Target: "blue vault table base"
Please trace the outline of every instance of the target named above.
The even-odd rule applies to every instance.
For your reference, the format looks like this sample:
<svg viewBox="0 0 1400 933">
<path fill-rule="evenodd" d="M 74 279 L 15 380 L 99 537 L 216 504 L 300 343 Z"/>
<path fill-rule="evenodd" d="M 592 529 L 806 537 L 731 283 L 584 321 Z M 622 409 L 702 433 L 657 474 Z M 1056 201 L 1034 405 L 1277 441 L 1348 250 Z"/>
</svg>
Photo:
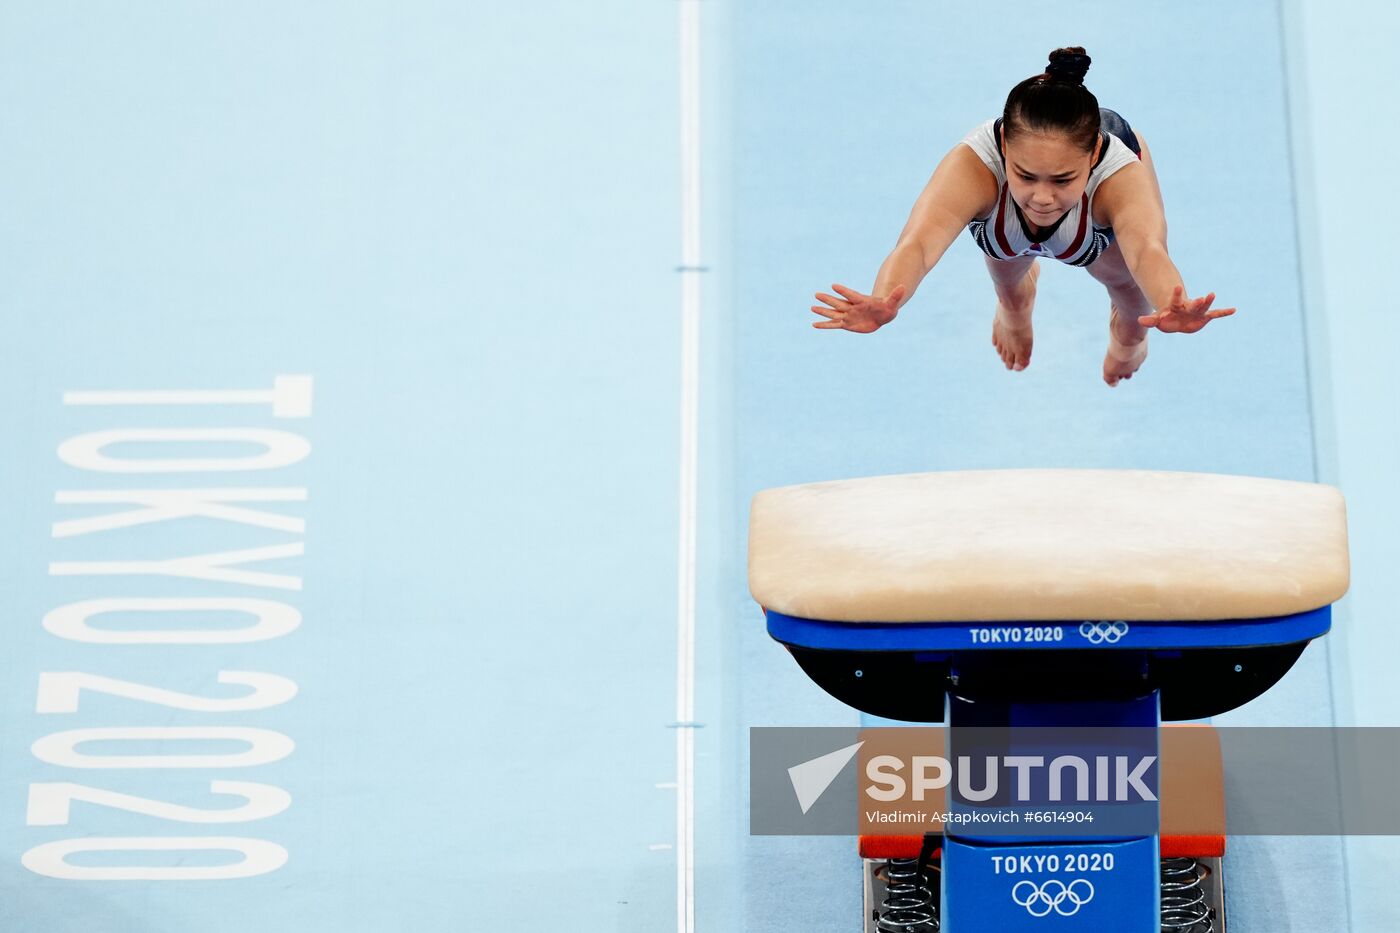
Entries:
<svg viewBox="0 0 1400 933">
<path fill-rule="evenodd" d="M 946 922 L 940 927 L 940 905 L 948 904 L 949 892 L 943 888 L 943 862 L 941 850 L 920 865 L 916 858 L 863 858 L 864 933 L 946 933 L 954 928 Z M 1218 857 L 1162 857 L 1156 879 L 1138 879 L 1138 883 L 1157 887 L 1157 929 L 1172 933 L 1229 933 L 1223 891 L 1223 860 Z M 1087 906 L 1083 886 L 1069 893 L 1074 877 L 1061 889 L 1042 880 L 1033 889 L 1013 887 L 1009 895 L 1016 906 L 1031 915 L 1042 914 L 1045 922 L 1030 925 L 1029 929 L 1056 929 L 1052 917 L 1073 916 Z M 979 913 L 998 893 L 993 891 L 986 901 L 971 900 L 964 908 L 957 893 L 952 895 L 958 910 Z M 1142 908 L 1141 888 L 1134 891 L 1131 912 Z M 1098 929 L 1118 930 L 1116 925 Z M 1094 896 L 1101 895 L 1096 886 Z"/>
<path fill-rule="evenodd" d="M 824 690 L 858 709 L 887 718 L 949 724 L 951 745 L 963 729 L 1012 724 L 1053 727 L 1160 726 L 1162 719 L 1200 719 L 1229 710 L 1268 690 L 1291 667 L 1308 642 L 1330 628 L 1330 606 L 1284 617 L 1204 622 L 1169 622 L 1097 620 L 965 623 L 846 623 L 797 618 L 768 610 L 768 630 Z M 952 830 L 928 841 L 919 857 L 865 860 L 865 918 L 869 933 L 963 933 L 1112 930 L 1116 933 L 1224 933 L 1223 880 L 1220 858 L 1162 858 L 1158 834 L 1103 838 L 993 837 Z"/>
</svg>

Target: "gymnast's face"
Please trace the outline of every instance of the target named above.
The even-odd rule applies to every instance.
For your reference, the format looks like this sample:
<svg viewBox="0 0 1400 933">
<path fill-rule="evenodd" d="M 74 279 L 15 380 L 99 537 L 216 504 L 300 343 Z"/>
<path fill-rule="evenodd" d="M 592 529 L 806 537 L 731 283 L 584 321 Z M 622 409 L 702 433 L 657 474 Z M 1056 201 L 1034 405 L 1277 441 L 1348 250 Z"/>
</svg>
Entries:
<svg viewBox="0 0 1400 933">
<path fill-rule="evenodd" d="M 1030 222 L 1042 227 L 1051 225 L 1079 201 L 1084 192 L 1102 140 L 1096 141 L 1093 151 L 1085 152 L 1063 134 L 1020 131 L 1007 143 L 1003 130 L 1002 148 L 1005 156 L 1009 193 Z"/>
</svg>

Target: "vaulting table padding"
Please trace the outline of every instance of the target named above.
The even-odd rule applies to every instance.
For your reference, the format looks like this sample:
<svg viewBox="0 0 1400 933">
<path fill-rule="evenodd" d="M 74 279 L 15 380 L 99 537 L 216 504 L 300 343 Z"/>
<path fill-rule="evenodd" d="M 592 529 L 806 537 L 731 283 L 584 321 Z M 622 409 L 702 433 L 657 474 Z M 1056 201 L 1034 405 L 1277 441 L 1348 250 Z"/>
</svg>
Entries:
<svg viewBox="0 0 1400 933">
<path fill-rule="evenodd" d="M 1262 618 L 1303 612 L 1332 603 L 1347 591 L 1349 572 L 1344 502 L 1336 488 L 1310 483 L 1210 474 L 1116 470 L 1000 470 L 909 474 L 807 484 L 766 490 L 754 497 L 750 516 L 749 577 L 752 594 L 764 608 L 800 618 L 847 622 L 938 622 L 1099 619 L 1183 621 Z"/>
</svg>

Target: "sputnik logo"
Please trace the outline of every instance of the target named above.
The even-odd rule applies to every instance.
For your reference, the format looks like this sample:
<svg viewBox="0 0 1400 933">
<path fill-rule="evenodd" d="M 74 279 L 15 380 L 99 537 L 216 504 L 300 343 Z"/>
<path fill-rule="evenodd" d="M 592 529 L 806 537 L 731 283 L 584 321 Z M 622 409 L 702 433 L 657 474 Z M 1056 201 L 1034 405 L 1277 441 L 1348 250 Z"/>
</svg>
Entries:
<svg viewBox="0 0 1400 933">
<path fill-rule="evenodd" d="M 856 754 L 864 743 L 860 742 L 788 768 L 788 773 L 803 814 L 806 814 Z"/>
</svg>

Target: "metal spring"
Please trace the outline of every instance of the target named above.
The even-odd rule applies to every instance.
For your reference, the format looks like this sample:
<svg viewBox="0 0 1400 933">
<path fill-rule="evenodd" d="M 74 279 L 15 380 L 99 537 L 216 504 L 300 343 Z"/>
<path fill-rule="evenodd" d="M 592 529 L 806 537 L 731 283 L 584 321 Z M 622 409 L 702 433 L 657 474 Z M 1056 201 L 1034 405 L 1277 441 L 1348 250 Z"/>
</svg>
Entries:
<svg viewBox="0 0 1400 933">
<path fill-rule="evenodd" d="M 1161 933 L 1214 933 L 1215 928 L 1213 912 L 1206 902 L 1202 882 L 1209 871 L 1194 858 L 1162 858 L 1161 865 Z"/>
<path fill-rule="evenodd" d="M 937 910 L 930 887 L 917 859 L 892 858 L 885 863 L 886 896 L 881 908 L 876 928 L 883 933 L 937 933 L 940 929 Z"/>
</svg>

